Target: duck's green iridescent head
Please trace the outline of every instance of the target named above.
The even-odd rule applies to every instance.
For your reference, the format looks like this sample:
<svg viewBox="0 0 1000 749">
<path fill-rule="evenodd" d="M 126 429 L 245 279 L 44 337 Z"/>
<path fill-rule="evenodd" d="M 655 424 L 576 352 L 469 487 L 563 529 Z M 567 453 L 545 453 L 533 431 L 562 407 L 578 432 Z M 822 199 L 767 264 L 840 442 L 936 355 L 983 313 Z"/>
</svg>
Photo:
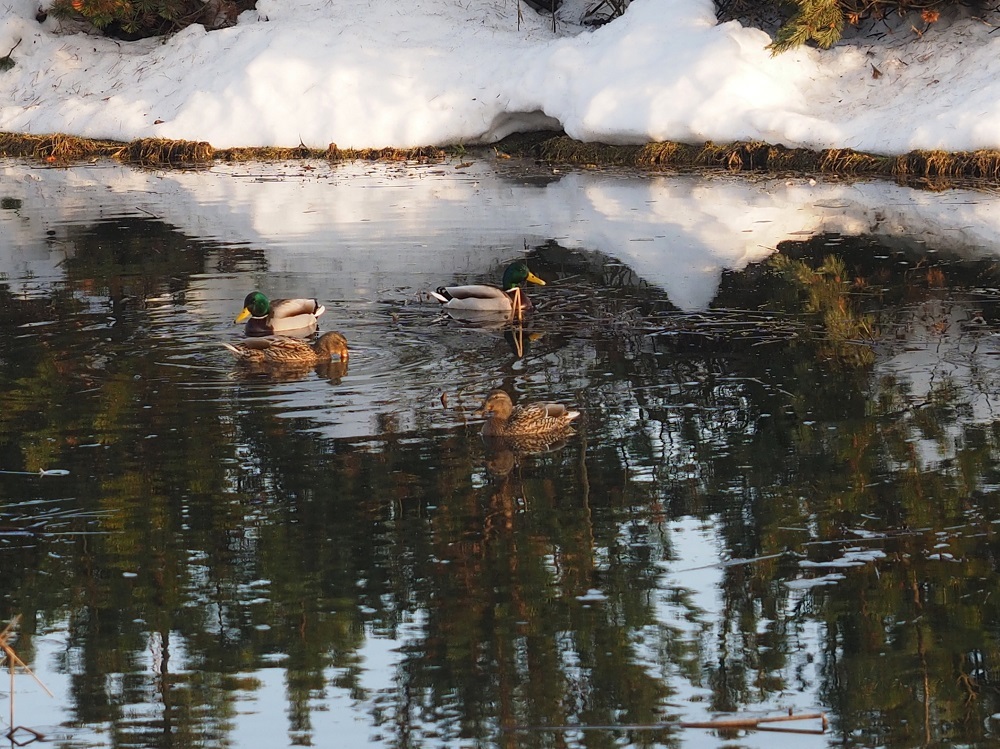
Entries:
<svg viewBox="0 0 1000 749">
<path fill-rule="evenodd" d="M 250 317 L 266 317 L 270 311 L 270 303 L 268 299 L 264 294 L 255 291 L 250 293 L 245 297 L 244 304 L 244 308 L 235 320 L 236 323 L 240 323 Z"/>
<path fill-rule="evenodd" d="M 503 274 L 502 287 L 505 291 L 509 291 L 520 286 L 523 282 L 528 282 L 540 285 L 545 285 L 544 281 L 529 270 L 527 265 L 522 261 L 518 261 L 508 266 Z"/>
</svg>

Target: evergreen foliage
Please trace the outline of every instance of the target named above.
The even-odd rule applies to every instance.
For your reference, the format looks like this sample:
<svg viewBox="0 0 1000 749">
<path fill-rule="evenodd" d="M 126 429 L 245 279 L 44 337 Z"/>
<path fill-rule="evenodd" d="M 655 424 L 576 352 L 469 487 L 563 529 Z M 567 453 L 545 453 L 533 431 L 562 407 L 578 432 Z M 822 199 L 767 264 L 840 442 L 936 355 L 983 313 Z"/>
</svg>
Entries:
<svg viewBox="0 0 1000 749">
<path fill-rule="evenodd" d="M 841 0 L 795 0 L 797 11 L 778 30 L 774 41 L 770 47 L 773 53 L 777 54 L 810 41 L 825 49 L 830 47 L 840 39 L 843 33 L 845 18 Z"/>
<path fill-rule="evenodd" d="M 898 27 L 911 29 L 917 35 L 922 34 L 947 11 L 964 12 L 986 9 L 978 0 L 716 0 L 716 17 L 722 22 L 735 20 L 745 25 L 761 28 L 773 34 L 774 40 L 769 48 L 774 55 L 807 43 L 826 49 L 838 42 L 848 27 L 864 28 L 866 24 L 887 29 Z"/>
</svg>

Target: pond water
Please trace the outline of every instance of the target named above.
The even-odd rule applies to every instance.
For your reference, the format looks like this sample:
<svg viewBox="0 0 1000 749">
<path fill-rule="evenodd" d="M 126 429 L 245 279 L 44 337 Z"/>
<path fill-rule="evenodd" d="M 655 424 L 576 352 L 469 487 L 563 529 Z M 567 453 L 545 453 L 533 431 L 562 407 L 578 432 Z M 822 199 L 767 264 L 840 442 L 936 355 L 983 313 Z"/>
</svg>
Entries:
<svg viewBox="0 0 1000 749">
<path fill-rule="evenodd" d="M 19 742 L 41 735 L 63 747 L 324 746 L 421 747 L 769 747 L 995 745 L 1000 724 L 997 670 L 1000 629 L 1000 197 L 974 191 L 921 192 L 890 184 L 560 171 L 477 158 L 431 165 L 225 164 L 198 171 L 146 171 L 106 163 L 62 169 L 0 161 L 0 619 L 18 618 L 10 643 L 27 666 L 10 677 L 0 715 Z M 319 329 L 342 331 L 352 346 L 349 363 L 289 373 L 242 368 L 220 344 L 243 335 L 232 320 L 253 288 L 275 297 L 317 297 L 326 307 Z M 494 449 L 482 441 L 475 410 L 496 386 L 522 403 L 555 399 L 583 412 L 574 435 L 544 451 Z M 447 316 L 425 293 L 443 284 L 498 281 L 504 265 L 521 257 L 548 285 L 529 289 L 535 308 L 522 325 L 473 326 Z M 771 717 L 788 713 L 827 716 L 774 725 L 807 734 L 681 723 Z"/>
</svg>

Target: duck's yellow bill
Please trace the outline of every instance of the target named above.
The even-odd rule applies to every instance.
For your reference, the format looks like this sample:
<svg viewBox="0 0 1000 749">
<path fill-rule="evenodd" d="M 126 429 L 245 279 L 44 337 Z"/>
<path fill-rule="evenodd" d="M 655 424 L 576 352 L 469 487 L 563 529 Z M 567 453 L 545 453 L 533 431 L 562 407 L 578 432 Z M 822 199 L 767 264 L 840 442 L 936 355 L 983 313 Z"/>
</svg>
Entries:
<svg viewBox="0 0 1000 749">
<path fill-rule="evenodd" d="M 529 270 L 526 280 L 529 282 L 539 285 L 546 285 L 544 280 L 543 280 L 531 272 Z"/>
<path fill-rule="evenodd" d="M 240 323 L 251 317 L 251 312 L 248 308 L 244 308 L 235 319 L 233 323 Z"/>
</svg>

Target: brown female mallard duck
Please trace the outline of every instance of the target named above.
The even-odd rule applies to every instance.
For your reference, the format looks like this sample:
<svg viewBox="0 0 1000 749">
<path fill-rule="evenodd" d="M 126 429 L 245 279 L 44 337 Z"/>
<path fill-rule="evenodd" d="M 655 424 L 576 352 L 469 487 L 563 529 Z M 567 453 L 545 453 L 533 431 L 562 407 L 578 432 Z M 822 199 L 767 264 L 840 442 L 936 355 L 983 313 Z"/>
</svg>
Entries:
<svg viewBox="0 0 1000 749">
<path fill-rule="evenodd" d="M 267 336 L 294 331 L 298 334 L 309 335 L 317 329 L 317 319 L 326 309 L 314 299 L 281 299 L 269 300 L 263 293 L 256 291 L 246 295 L 243 311 L 234 319 L 237 324 L 246 320 L 245 331 L 246 336 Z"/>
<path fill-rule="evenodd" d="M 224 343 L 225 347 L 232 351 L 239 360 L 255 364 L 282 366 L 310 366 L 329 361 L 334 357 L 346 362 L 349 355 L 346 338 L 340 333 L 332 331 L 324 334 L 312 345 L 300 338 L 282 335 L 247 338 L 234 344 Z"/>
<path fill-rule="evenodd" d="M 521 288 L 522 283 L 528 282 L 540 285 L 546 285 L 543 280 L 531 272 L 523 261 L 518 261 L 506 267 L 502 281 L 502 288 L 486 285 L 470 285 L 446 287 L 440 287 L 430 295 L 441 302 L 446 309 L 480 312 L 492 312 L 515 313 L 520 317 L 524 311 L 532 307 L 527 295 Z"/>
<path fill-rule="evenodd" d="M 577 411 L 572 411 L 557 403 L 544 402 L 515 407 L 507 393 L 502 390 L 494 390 L 489 393 L 484 404 L 477 414 L 487 417 L 481 433 L 485 436 L 510 438 L 533 435 L 557 436 L 571 432 L 571 422 L 581 414 Z"/>
</svg>

